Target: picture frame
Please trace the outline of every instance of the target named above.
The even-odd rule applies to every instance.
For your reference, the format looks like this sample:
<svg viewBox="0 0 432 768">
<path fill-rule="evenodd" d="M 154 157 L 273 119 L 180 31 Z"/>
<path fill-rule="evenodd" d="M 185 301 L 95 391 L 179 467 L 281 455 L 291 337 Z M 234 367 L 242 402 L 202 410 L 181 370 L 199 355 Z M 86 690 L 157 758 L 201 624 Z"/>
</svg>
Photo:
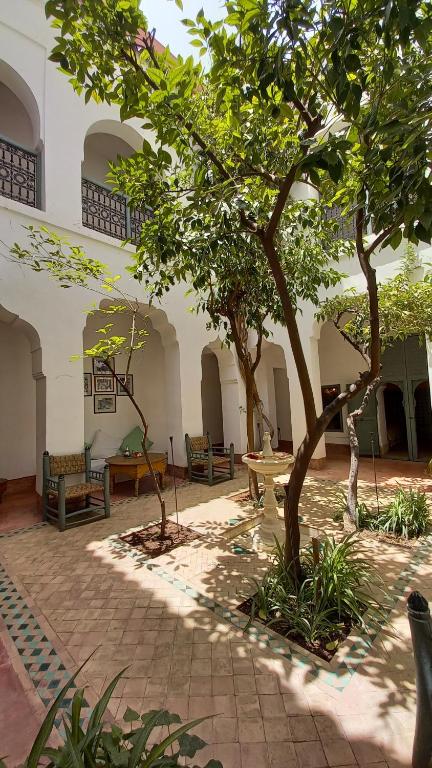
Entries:
<svg viewBox="0 0 432 768">
<path fill-rule="evenodd" d="M 123 387 L 121 382 L 117 378 L 116 383 L 116 390 L 117 396 L 127 396 L 127 393 Z M 127 374 L 127 385 L 130 393 L 133 397 L 134 392 L 133 374 Z M 124 374 L 117 374 L 118 378 L 125 382 L 126 375 Z"/>
<path fill-rule="evenodd" d="M 116 413 L 116 394 L 103 393 L 105 394 L 98 393 L 100 394 L 94 394 L 94 414 L 101 414 Z"/>
<path fill-rule="evenodd" d="M 99 357 L 92 357 L 93 373 L 95 375 L 113 375 L 103 359 Z M 109 362 L 114 372 L 115 369 L 115 357 L 110 357 Z"/>
<path fill-rule="evenodd" d="M 94 393 L 114 393 L 114 377 L 111 375 L 102 374 L 94 375 Z"/>
<path fill-rule="evenodd" d="M 84 393 L 84 397 L 88 397 L 92 396 L 92 374 L 87 372 L 84 372 L 83 377 Z"/>
</svg>

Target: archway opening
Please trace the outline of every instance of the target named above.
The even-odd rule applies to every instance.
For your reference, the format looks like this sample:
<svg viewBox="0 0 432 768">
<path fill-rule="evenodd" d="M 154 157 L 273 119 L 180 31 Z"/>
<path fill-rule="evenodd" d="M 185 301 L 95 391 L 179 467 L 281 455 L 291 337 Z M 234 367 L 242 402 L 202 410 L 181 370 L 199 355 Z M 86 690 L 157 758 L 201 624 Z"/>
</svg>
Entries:
<svg viewBox="0 0 432 768">
<path fill-rule="evenodd" d="M 120 240 L 130 239 L 133 243 L 138 241 L 142 223 L 150 214 L 148 209 L 136 211 L 129 208 L 126 199 L 123 195 L 112 192 L 112 185 L 109 180 L 110 164 L 116 164 L 119 158 L 130 158 L 142 145 L 142 137 L 130 126 L 110 120 L 100 121 L 91 127 L 87 133 L 84 144 L 84 153 L 82 165 L 82 222 L 84 226 Z"/>
<path fill-rule="evenodd" d="M 256 376 L 258 390 L 261 398 L 264 413 L 268 418 L 274 432 L 272 443 L 273 447 L 288 451 L 292 451 L 292 437 L 291 414 L 289 381 L 284 351 L 280 345 L 264 340 L 262 348 L 262 355 Z M 261 425 L 257 419 L 258 443 L 262 446 L 262 432 L 270 429 L 265 421 Z"/>
<path fill-rule="evenodd" d="M 397 384 L 391 383 L 387 383 L 384 387 L 382 393 L 385 421 L 385 430 L 386 444 L 381 447 L 381 453 L 391 458 L 401 458 L 406 459 L 408 456 L 408 444 L 406 418 L 403 393 L 401 388 Z"/>
<path fill-rule="evenodd" d="M 429 382 L 426 379 L 417 385 L 414 391 L 415 415 L 415 421 L 417 441 L 417 459 L 429 460 L 432 454 L 432 418 L 430 388 Z"/>
<path fill-rule="evenodd" d="M 4 62 L 0 60 L 0 195 L 32 207 L 41 207 L 41 151 L 39 110 L 33 94 L 21 76 Z"/>
<path fill-rule="evenodd" d="M 0 476 L 8 481 L 3 499 L 0 518 L 0 532 L 27 526 L 39 521 L 41 515 L 36 491 L 41 492 L 40 470 L 42 465 L 42 456 L 46 443 L 46 396 L 45 379 L 41 370 L 41 353 L 39 337 L 34 328 L 17 316 L 0 307 L 0 401 L 3 405 L 0 409 Z"/>
<path fill-rule="evenodd" d="M 224 445 L 224 427 L 223 418 L 222 395 L 219 367 L 219 363 L 216 355 L 207 345 L 202 352 L 201 361 L 202 372 L 201 389 L 202 414 L 203 430 L 204 434 L 209 433 L 212 441 L 213 445 Z"/>
</svg>

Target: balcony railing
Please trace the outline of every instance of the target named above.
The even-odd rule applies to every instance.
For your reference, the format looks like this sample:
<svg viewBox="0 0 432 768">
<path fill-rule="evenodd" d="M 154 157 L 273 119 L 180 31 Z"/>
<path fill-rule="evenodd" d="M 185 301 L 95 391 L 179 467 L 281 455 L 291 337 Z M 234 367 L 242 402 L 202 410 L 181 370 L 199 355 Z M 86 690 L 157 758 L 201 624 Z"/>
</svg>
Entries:
<svg viewBox="0 0 432 768">
<path fill-rule="evenodd" d="M 0 195 L 36 208 L 40 208 L 40 160 L 39 155 L 10 142 L 0 137 Z"/>
<path fill-rule="evenodd" d="M 151 217 L 151 209 L 139 210 L 130 209 L 124 196 L 113 192 L 108 188 L 84 178 L 82 178 L 82 222 L 84 226 L 94 230 L 108 235 L 116 239 L 123 240 L 129 239 L 135 244 L 139 243 L 141 229 L 143 222 Z"/>
<path fill-rule="evenodd" d="M 355 240 L 356 234 L 355 221 L 353 216 L 348 217 L 342 215 L 342 207 L 335 205 L 325 210 L 325 218 L 330 219 L 337 222 L 338 226 L 333 233 L 333 239 L 338 240 L 342 239 L 347 240 Z"/>
</svg>

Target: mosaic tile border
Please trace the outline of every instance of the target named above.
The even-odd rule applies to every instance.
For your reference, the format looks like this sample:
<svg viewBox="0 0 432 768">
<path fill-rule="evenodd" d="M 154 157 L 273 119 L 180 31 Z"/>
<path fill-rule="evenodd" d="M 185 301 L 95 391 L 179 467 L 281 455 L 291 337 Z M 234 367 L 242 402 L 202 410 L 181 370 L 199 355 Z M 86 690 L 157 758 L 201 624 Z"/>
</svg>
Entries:
<svg viewBox="0 0 432 768">
<path fill-rule="evenodd" d="M 206 596 L 171 572 L 159 565 L 156 560 L 133 549 L 116 534 L 108 539 L 114 549 L 130 557 L 142 566 L 147 568 L 177 589 L 190 597 L 216 615 L 247 634 L 250 639 L 258 643 L 259 647 L 266 649 L 288 660 L 296 666 L 305 669 L 313 676 L 332 688 L 342 692 L 347 686 L 379 634 L 373 624 L 373 620 L 366 621 L 365 629 L 357 634 L 347 653 L 338 661 L 336 655 L 330 664 L 316 662 L 310 654 L 303 653 L 299 646 L 294 647 L 289 641 L 257 622 L 253 622 L 248 625 L 249 621 L 244 615 Z M 390 600 L 385 617 L 387 623 L 391 613 L 416 571 L 429 553 L 432 546 L 432 535 L 427 537 L 414 551 L 412 560 L 406 568 L 402 570 L 396 582 L 388 589 Z M 128 531 L 121 534 L 123 537 Z M 129 530 L 137 530 L 137 527 Z"/>
<path fill-rule="evenodd" d="M 34 531 L 35 530 L 46 526 L 49 524 L 45 521 L 39 521 L 41 522 L 35 523 L 30 526 L 23 527 L 0 533 L 0 539 L 9 538 L 25 533 Z"/>
<path fill-rule="evenodd" d="M 72 676 L 63 663 L 59 655 L 46 635 L 35 617 L 4 567 L 0 563 L 0 616 L 4 621 L 9 635 L 19 654 L 36 692 L 44 705 L 48 709 L 61 690 Z M 62 702 L 55 721 L 56 728 L 61 732 L 63 716 L 66 712 L 70 712 L 73 694 L 77 687 L 73 682 Z M 91 709 L 88 703 L 84 701 L 82 725 L 86 724 L 91 713 Z"/>
</svg>

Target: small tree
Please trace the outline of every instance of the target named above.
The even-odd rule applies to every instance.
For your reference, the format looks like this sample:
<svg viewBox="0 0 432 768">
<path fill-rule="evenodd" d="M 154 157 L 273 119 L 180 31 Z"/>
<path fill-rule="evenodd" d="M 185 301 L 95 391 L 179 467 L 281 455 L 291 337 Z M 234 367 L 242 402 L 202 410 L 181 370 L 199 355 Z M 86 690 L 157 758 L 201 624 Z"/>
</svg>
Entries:
<svg viewBox="0 0 432 768">
<path fill-rule="evenodd" d="M 69 77 L 74 88 L 86 97 L 120 105 L 120 119 L 139 118 L 152 131 L 157 148 L 144 141 L 142 151 L 131 158 L 126 174 L 118 174 L 119 188 L 129 196 L 135 208 L 145 203 L 156 209 L 170 199 L 172 207 L 184 206 L 198 228 L 207 216 L 217 217 L 223 205 L 236 217 L 236 229 L 258 242 L 276 285 L 303 396 L 307 431 L 297 454 L 285 493 L 286 559 L 299 571 L 299 545 L 298 504 L 309 462 L 318 443 L 334 415 L 378 376 L 380 362 L 379 317 L 376 278 L 370 258 L 384 244 L 398 245 L 403 235 L 412 241 L 429 240 L 432 232 L 432 190 L 430 174 L 432 66 L 431 5 L 419 0 L 404 5 L 386 0 L 364 0 L 347 5 L 345 0 L 317 4 L 307 0 L 227 0 L 225 21 L 211 23 L 201 11 L 195 20 L 186 20 L 194 45 L 211 59 L 207 72 L 190 57 L 174 59 L 168 50 L 159 54 L 137 0 L 47 0 L 46 9 L 60 31 L 51 57 Z M 289 274 L 284 273 L 281 228 L 284 213 L 291 207 L 295 182 L 306 179 L 322 192 L 329 178 L 337 185 L 336 200 L 355 215 L 356 254 L 367 285 L 371 334 L 371 368 L 318 414 L 299 331 Z M 367 240 L 364 233 L 373 220 L 376 234 Z M 141 242 L 145 243 L 147 225 L 143 226 Z M 146 248 L 140 250 L 145 267 Z"/>
<path fill-rule="evenodd" d="M 408 247 L 401 271 L 394 277 L 378 286 L 378 299 L 380 318 L 380 345 L 382 350 L 397 340 L 404 340 L 412 335 L 417 335 L 421 338 L 432 336 L 432 284 L 430 272 L 418 279 L 415 274 L 418 269 L 417 257 L 412 247 Z M 331 322 L 346 342 L 360 354 L 369 372 L 371 365 L 371 332 L 368 307 L 368 297 L 366 293 L 350 290 L 323 302 L 317 316 L 319 320 Z M 350 467 L 347 500 L 347 508 L 344 520 L 346 527 L 351 528 L 357 526 L 357 492 L 359 465 L 359 446 L 356 430 L 356 424 L 366 410 L 369 401 L 380 382 L 379 373 L 369 384 L 363 396 L 360 406 L 346 415 L 350 447 Z"/>
<path fill-rule="evenodd" d="M 234 345 L 246 391 L 246 413 L 248 450 L 254 450 L 254 409 L 261 423 L 265 422 L 272 435 L 273 427 L 264 412 L 255 377 L 261 359 L 263 339 L 269 336 L 266 320 L 284 324 L 284 317 L 279 297 L 266 260 L 257 242 L 249 238 L 246 233 L 236 232 L 236 221 L 227 206 L 222 206 L 218 216 L 208 215 L 198 227 L 195 219 L 184 205 L 174 206 L 169 199 L 162 198 L 146 228 L 146 248 L 145 267 L 141 249 L 135 256 L 135 276 L 144 283 L 149 293 L 161 300 L 175 281 L 183 281 L 191 285 L 190 293 L 195 295 L 196 309 L 209 315 L 211 327 L 224 332 L 226 343 Z M 290 289 L 294 303 L 300 299 L 312 301 L 317 307 L 319 300 L 319 287 L 336 285 L 342 275 L 334 267 L 340 258 L 351 254 L 352 249 L 349 244 L 335 240 L 335 223 L 324 217 L 319 201 L 294 201 L 283 220 L 283 265 L 285 273 L 290 276 Z M 112 177 L 128 175 L 128 161 L 124 160 L 113 168 Z M 250 350 L 249 334 L 252 330 L 256 335 L 255 353 Z M 256 475 L 252 473 L 257 494 Z"/>
<path fill-rule="evenodd" d="M 87 257 L 81 247 L 72 245 L 65 239 L 43 227 L 39 229 L 30 226 L 26 228 L 28 235 L 28 248 L 23 248 L 17 243 L 3 256 L 28 266 L 35 272 L 47 272 L 64 288 L 78 286 L 103 296 L 114 295 L 117 299 L 107 307 L 95 308 L 88 311 L 89 317 L 97 311 L 107 318 L 125 317 L 130 324 L 128 335 L 122 336 L 115 334 L 115 322 L 107 322 L 96 331 L 98 339 L 92 347 L 83 351 L 85 355 L 73 355 L 72 359 L 92 358 L 97 357 L 102 359 L 117 383 L 125 392 L 140 419 L 143 433 L 142 448 L 159 502 L 161 511 L 161 524 L 160 537 L 165 539 L 166 521 L 165 502 L 148 452 L 147 441 L 149 426 L 142 408 L 128 386 L 128 376 L 133 358 L 145 345 L 145 339 L 148 334 L 144 326 L 145 318 L 142 314 L 137 300 L 130 297 L 121 290 L 118 284 L 119 276 L 111 275 L 106 265 L 94 259 Z M 117 374 L 112 363 L 113 358 L 124 353 L 127 359 L 124 380 Z"/>
</svg>

